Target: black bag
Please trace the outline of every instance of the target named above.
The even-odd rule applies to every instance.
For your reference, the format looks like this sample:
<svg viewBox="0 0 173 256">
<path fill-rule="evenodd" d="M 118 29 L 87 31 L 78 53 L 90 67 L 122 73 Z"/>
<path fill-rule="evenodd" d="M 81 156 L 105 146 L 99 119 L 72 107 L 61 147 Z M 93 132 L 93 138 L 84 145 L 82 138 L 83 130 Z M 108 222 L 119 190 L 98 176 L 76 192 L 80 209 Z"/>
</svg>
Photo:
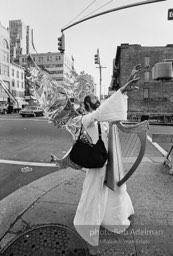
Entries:
<svg viewBox="0 0 173 256">
<path fill-rule="evenodd" d="M 80 133 L 78 137 L 78 138 L 74 144 L 70 153 L 70 157 L 71 161 L 78 165 L 82 167 L 91 169 L 94 168 L 99 168 L 103 167 L 108 158 L 108 154 L 103 141 L 102 142 L 101 133 L 100 123 L 98 121 L 98 126 L 99 138 L 96 144 L 87 143 L 80 139 L 82 128 L 82 126 L 81 125 Z"/>
</svg>

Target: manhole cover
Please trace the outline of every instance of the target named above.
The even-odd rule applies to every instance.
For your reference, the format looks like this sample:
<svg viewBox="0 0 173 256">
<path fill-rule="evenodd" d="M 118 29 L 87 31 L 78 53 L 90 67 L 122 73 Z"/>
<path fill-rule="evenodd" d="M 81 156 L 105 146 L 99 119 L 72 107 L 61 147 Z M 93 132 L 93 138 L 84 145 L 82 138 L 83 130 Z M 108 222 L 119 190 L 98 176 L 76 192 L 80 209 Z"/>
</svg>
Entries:
<svg viewBox="0 0 173 256">
<path fill-rule="evenodd" d="M 45 225 L 43 226 L 35 227 L 28 231 L 23 234 L 14 241 L 6 248 L 2 254 L 2 256 L 62 256 L 60 255 L 67 256 L 85 256 L 89 255 L 85 244 L 76 232 L 65 226 L 61 225 Z"/>
</svg>

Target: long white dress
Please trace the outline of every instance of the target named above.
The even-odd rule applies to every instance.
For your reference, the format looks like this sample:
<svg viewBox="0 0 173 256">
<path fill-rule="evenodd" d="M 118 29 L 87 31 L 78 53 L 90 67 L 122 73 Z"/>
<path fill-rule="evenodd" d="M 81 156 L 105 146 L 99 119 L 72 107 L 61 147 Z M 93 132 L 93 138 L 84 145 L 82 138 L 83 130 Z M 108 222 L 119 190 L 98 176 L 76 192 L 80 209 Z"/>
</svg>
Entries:
<svg viewBox="0 0 173 256">
<path fill-rule="evenodd" d="M 133 206 L 125 185 L 115 191 L 110 190 L 107 186 L 104 185 L 106 166 L 98 169 L 87 169 L 85 179 L 83 184 L 83 188 L 81 196 L 76 212 L 74 220 L 74 225 L 77 231 L 83 239 L 93 246 L 98 246 L 99 242 L 99 234 L 100 226 L 104 227 L 108 230 L 116 233 L 120 233 L 129 227 L 130 223 L 128 217 L 134 213 Z M 106 130 L 103 121 L 107 122 L 115 120 L 127 120 L 127 96 L 122 94 L 120 90 L 116 92 L 109 98 L 95 111 L 84 116 L 82 120 L 83 125 L 85 129 L 91 138 L 93 143 L 96 143 L 98 139 L 98 132 L 97 121 L 102 121 L 101 124 L 102 138 L 104 142 L 106 147 L 108 147 L 108 139 Z M 118 172 L 118 170 L 113 170 Z"/>
</svg>

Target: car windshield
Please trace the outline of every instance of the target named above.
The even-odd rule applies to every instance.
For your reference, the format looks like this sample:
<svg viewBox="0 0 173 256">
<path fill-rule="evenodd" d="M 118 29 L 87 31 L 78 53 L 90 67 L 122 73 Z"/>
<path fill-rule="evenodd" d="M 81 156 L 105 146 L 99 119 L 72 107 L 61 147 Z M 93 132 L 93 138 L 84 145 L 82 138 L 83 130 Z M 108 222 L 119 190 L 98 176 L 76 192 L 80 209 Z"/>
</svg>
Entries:
<svg viewBox="0 0 173 256">
<path fill-rule="evenodd" d="M 37 110 L 37 107 L 31 106 L 33 107 L 26 107 L 26 110 Z"/>
</svg>

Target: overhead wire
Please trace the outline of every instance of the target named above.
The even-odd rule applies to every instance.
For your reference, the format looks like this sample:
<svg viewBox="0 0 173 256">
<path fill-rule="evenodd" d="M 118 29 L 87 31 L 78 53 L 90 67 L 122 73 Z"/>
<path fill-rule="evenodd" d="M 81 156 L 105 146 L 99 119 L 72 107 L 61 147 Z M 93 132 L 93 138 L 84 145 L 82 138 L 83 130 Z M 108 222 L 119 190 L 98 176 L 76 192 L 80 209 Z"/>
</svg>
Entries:
<svg viewBox="0 0 173 256">
<path fill-rule="evenodd" d="M 97 1 L 98 0 L 95 0 L 93 1 L 83 10 L 76 16 L 74 16 L 76 17 L 72 19 L 66 26 L 67 26 L 71 23 L 77 18 L 85 11 Z"/>
<path fill-rule="evenodd" d="M 93 13 L 94 13 L 99 10 L 105 6 L 109 4 L 113 1 L 115 0 L 111 0 L 109 1 L 103 5 L 99 7 L 85 16 L 82 18 L 85 18 L 92 14 Z"/>
</svg>

